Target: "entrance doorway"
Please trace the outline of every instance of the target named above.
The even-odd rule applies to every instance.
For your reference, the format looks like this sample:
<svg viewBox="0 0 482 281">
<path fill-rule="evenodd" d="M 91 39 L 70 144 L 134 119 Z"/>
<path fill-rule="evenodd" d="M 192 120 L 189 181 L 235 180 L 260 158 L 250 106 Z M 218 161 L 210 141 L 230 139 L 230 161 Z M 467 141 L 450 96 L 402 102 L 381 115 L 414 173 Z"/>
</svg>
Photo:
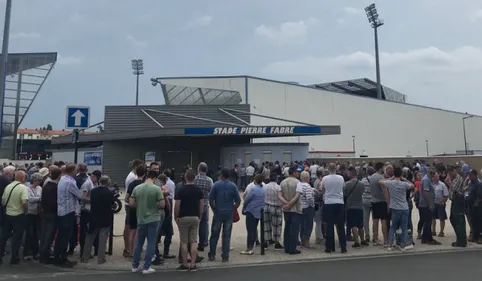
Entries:
<svg viewBox="0 0 482 281">
<path fill-rule="evenodd" d="M 184 171 L 186 165 L 192 165 L 192 151 L 166 151 L 161 153 L 161 157 L 162 165 L 164 169 L 168 168 L 174 171 L 174 177 L 172 180 L 176 182 L 181 180 L 181 175 Z"/>
</svg>

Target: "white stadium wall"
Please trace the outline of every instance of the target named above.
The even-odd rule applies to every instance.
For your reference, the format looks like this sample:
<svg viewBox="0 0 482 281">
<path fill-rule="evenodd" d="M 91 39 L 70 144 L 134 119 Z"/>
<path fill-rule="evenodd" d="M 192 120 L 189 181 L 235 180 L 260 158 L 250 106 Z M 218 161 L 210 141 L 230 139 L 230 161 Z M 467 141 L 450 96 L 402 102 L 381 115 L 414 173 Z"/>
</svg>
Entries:
<svg viewBox="0 0 482 281">
<path fill-rule="evenodd" d="M 327 151 L 352 151 L 354 135 L 356 144 L 356 154 L 361 155 L 363 150 L 369 157 L 384 156 L 426 156 L 426 140 L 428 140 L 428 151 L 430 155 L 449 153 L 464 150 L 462 119 L 465 114 L 407 104 L 397 103 L 352 95 L 325 91 L 288 83 L 243 76 L 232 77 L 204 77 L 162 78 L 161 83 L 186 86 L 239 91 L 244 101 L 251 105 L 251 112 L 274 117 L 320 125 L 341 125 L 341 135 L 327 136 L 287 137 L 252 140 L 255 143 L 282 142 L 310 144 L 310 150 Z M 482 149 L 482 117 L 477 116 L 466 120 L 466 134 L 469 151 Z M 294 125 L 290 123 L 252 116 L 250 121 L 254 125 Z"/>
<path fill-rule="evenodd" d="M 337 151 L 352 151 L 354 135 L 357 155 L 361 154 L 363 149 L 366 155 L 373 156 L 425 156 L 427 152 L 426 145 L 428 139 L 428 151 L 430 155 L 446 153 L 454 153 L 458 150 L 464 150 L 462 118 L 467 115 L 453 112 L 412 105 L 379 100 L 346 94 L 336 93 L 300 86 L 254 78 L 248 78 L 248 102 L 251 106 L 251 112 L 286 119 L 320 125 L 341 125 L 341 135 L 328 136 L 290 137 L 263 139 L 255 139 L 253 143 L 264 142 L 310 142 L 310 150 Z M 476 116 L 466 120 L 466 133 L 469 149 L 482 149 L 482 117 Z M 250 121 L 254 125 L 283 125 L 288 123 L 252 116 Z"/>
</svg>

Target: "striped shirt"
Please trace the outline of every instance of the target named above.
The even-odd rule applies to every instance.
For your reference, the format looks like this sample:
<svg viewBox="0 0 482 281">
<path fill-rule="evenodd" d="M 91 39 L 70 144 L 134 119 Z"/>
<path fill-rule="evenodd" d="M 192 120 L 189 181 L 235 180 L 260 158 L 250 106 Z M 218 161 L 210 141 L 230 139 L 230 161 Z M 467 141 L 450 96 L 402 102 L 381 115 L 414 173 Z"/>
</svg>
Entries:
<svg viewBox="0 0 482 281">
<path fill-rule="evenodd" d="M 58 184 L 57 191 L 57 198 L 58 208 L 57 212 L 58 216 L 64 216 L 70 213 L 76 212 L 78 207 L 79 201 L 82 197 L 82 194 L 80 190 L 77 186 L 76 182 L 74 178 L 66 175 L 67 176 L 62 176 Z"/>
<path fill-rule="evenodd" d="M 301 208 L 304 209 L 309 207 L 313 207 L 315 206 L 314 199 L 314 191 L 310 184 L 308 183 L 299 182 L 298 185 L 297 189 L 301 188 L 301 194 L 300 198 Z"/>
</svg>

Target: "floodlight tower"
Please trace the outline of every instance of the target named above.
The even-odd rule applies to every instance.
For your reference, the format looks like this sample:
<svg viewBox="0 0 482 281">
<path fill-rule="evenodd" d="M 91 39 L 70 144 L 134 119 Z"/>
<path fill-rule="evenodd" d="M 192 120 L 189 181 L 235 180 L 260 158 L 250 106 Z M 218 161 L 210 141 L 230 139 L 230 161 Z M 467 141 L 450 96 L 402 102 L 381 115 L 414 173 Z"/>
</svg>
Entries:
<svg viewBox="0 0 482 281">
<path fill-rule="evenodd" d="M 373 3 L 365 8 L 365 11 L 369 22 L 371 26 L 374 30 L 375 48 L 376 66 L 377 91 L 377 97 L 378 99 L 382 99 L 382 92 L 381 86 L 380 69 L 379 58 L 378 35 L 378 28 L 382 26 L 385 22 L 381 19 L 379 17 L 375 4 Z"/>
<path fill-rule="evenodd" d="M 139 100 L 139 77 L 144 74 L 143 61 L 142 59 L 134 59 L 130 62 L 132 62 L 132 66 L 133 74 L 136 75 L 136 100 L 135 105 L 138 106 Z"/>
</svg>

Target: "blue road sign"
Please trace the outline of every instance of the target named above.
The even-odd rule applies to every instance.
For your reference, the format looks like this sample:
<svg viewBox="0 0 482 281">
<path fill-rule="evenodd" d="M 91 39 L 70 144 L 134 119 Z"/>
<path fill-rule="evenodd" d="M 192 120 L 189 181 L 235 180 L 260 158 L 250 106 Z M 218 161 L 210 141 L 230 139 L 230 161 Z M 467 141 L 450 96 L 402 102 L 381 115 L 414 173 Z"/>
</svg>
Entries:
<svg viewBox="0 0 482 281">
<path fill-rule="evenodd" d="M 87 129 L 90 125 L 90 107 L 82 106 L 67 106 L 66 115 L 66 129 Z"/>
</svg>

